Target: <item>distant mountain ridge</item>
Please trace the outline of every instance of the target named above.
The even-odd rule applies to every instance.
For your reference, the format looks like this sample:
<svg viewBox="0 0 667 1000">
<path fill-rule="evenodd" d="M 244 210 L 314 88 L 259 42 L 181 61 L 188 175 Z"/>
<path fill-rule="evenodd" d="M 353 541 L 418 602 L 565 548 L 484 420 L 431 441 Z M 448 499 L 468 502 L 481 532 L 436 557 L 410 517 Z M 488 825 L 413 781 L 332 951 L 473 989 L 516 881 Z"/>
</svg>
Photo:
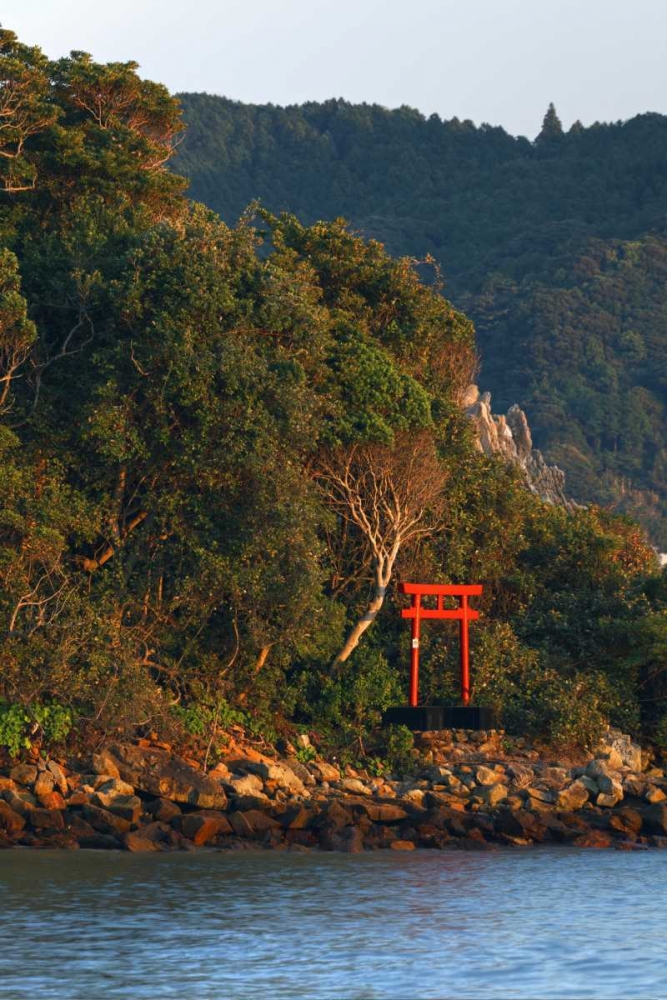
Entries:
<svg viewBox="0 0 667 1000">
<path fill-rule="evenodd" d="M 354 105 L 338 100 L 287 107 L 248 105 L 204 94 L 182 94 L 181 98 L 189 128 L 173 167 L 191 179 L 190 193 L 232 222 L 255 197 L 273 211 L 290 210 L 306 221 L 343 216 L 366 235 L 382 240 L 390 251 L 422 259 L 430 254 L 440 263 L 447 295 L 476 321 L 484 382 L 501 411 L 516 402 L 528 415 L 537 448 L 566 471 L 572 495 L 630 511 L 648 527 L 657 545 L 667 545 L 667 117 L 651 113 L 613 124 L 575 125 L 565 134 L 552 108 L 536 141 L 510 136 L 502 128 L 425 116 L 408 107 L 390 111 L 375 105 Z"/>
</svg>

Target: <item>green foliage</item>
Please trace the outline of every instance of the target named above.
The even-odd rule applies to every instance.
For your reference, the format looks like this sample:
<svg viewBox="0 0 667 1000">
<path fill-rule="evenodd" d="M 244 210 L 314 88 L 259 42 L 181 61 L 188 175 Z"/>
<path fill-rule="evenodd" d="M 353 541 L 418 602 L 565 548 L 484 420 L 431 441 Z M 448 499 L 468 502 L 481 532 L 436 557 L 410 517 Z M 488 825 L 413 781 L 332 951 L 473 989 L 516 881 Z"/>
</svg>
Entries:
<svg viewBox="0 0 667 1000">
<path fill-rule="evenodd" d="M 47 747 L 64 742 L 71 731 L 74 723 L 73 713 L 70 708 L 56 702 L 44 703 L 33 703 L 26 706 L 19 703 L 10 703 L 0 698 L 0 746 L 6 748 L 10 755 L 14 757 L 18 755 L 20 750 L 29 748 L 34 740 L 38 740 Z"/>
<path fill-rule="evenodd" d="M 406 726 L 389 726 L 386 747 L 386 759 L 389 770 L 395 774 L 404 775 L 414 769 L 414 760 L 412 754 L 414 747 L 414 737 L 412 733 Z"/>
<path fill-rule="evenodd" d="M 578 121 L 566 135 L 553 105 L 549 106 L 536 142 L 508 135 L 502 128 L 424 116 L 409 108 L 395 110 L 337 100 L 288 107 L 248 105 L 204 94 L 185 94 L 180 96 L 189 128 L 179 152 L 178 168 L 192 180 L 191 191 L 231 223 L 255 197 L 272 211 L 287 209 L 308 222 L 345 216 L 365 235 L 383 240 L 393 253 L 443 261 L 448 294 L 475 322 L 483 365 L 481 381 L 492 393 L 498 413 L 517 403 L 527 410 L 536 445 L 567 472 L 569 490 L 577 499 L 613 505 L 639 519 L 659 547 L 667 549 L 665 366 L 667 327 L 665 296 L 667 181 L 667 117 L 643 114 L 628 121 L 582 127 Z M 393 317 L 385 302 L 376 310 L 377 326 L 391 335 Z M 409 350 L 417 363 L 424 338 L 409 339 Z M 337 259 L 328 270 L 332 281 L 340 274 Z M 410 303 L 405 287 L 397 302 Z"/>
<path fill-rule="evenodd" d="M 3 142 L 22 145 L 14 173 L 4 166 L 1 184 L 23 187 L 0 204 L 0 518 L 1 738 L 14 754 L 32 735 L 47 743 L 65 740 L 75 717 L 83 719 L 92 738 L 172 727 L 207 741 L 235 722 L 268 739 L 305 721 L 356 761 L 386 707 L 405 700 L 408 649 L 396 591 L 390 586 L 380 615 L 348 661 L 331 674 L 346 628 L 364 613 L 375 573 L 367 535 L 324 498 L 317 481 L 323 455 L 366 446 L 389 455 L 421 435 L 429 442 L 420 469 L 438 488 L 426 513 L 435 527 L 397 555 L 397 577 L 484 583 L 474 674 L 479 701 L 497 701 L 513 723 L 562 742 L 589 740 L 607 719 L 650 728 L 667 704 L 661 669 L 666 591 L 650 573 L 653 559 L 636 525 L 592 509 L 571 516 L 536 501 L 508 469 L 476 452 L 459 401 L 477 366 L 472 324 L 443 297 L 433 261 L 393 257 L 380 242 L 354 234 L 341 220 L 308 223 L 252 207 L 234 227 L 182 197 L 183 182 L 164 167 L 181 125 L 179 107 L 164 89 L 139 78 L 133 63 L 101 66 L 79 52 L 55 63 L 6 32 L 0 33 L 0 79 L 19 88 L 21 115 L 8 110 Z M 579 263 L 578 277 L 559 273 L 559 307 L 574 327 L 606 279 L 634 289 L 631 325 L 616 325 L 610 352 L 601 300 L 595 300 L 596 336 L 568 334 L 586 360 L 587 384 L 560 386 L 558 406 L 600 435 L 599 453 L 608 451 L 602 397 L 629 389 L 627 442 L 618 441 L 619 475 L 639 448 L 660 475 L 663 447 L 658 433 L 645 448 L 655 415 L 657 322 L 640 314 L 641 274 L 663 251 L 657 246 L 625 246 L 623 262 Z M 365 148 L 347 140 L 363 124 L 374 144 L 388 127 L 397 154 L 422 129 L 448 177 L 465 176 L 465 226 L 448 203 L 448 268 L 462 289 L 466 254 L 482 240 L 487 217 L 499 227 L 488 252 L 497 254 L 515 229 L 516 209 L 480 198 L 489 145 L 499 163 L 527 162 L 547 178 L 557 154 L 466 123 L 427 123 L 405 109 L 397 114 L 335 103 L 299 111 L 324 163 L 334 143 L 366 171 Z M 451 628 L 425 630 L 423 690 L 427 697 L 449 698 L 455 691 L 456 652 Z M 489 331 L 513 310 L 512 290 L 532 266 L 528 249 L 519 274 L 497 276 L 491 289 L 468 274 L 479 316 L 488 306 Z M 395 166 L 419 204 L 413 217 L 435 223 L 444 210 L 441 196 L 419 186 L 412 158 Z M 411 759 L 406 733 L 389 735 L 389 766 L 406 767 Z M 372 170 L 373 218 L 381 219 L 387 194 Z M 285 113 L 260 111 L 259 146 Z M 544 333 L 562 370 L 565 351 L 545 319 Z M 641 377 L 624 383 L 615 347 Z M 327 212 L 343 190 L 333 185 L 317 216 Z M 318 173 L 302 194 L 314 200 L 322 188 Z M 479 168 L 476 185 L 470 185 L 468 154 Z"/>
</svg>

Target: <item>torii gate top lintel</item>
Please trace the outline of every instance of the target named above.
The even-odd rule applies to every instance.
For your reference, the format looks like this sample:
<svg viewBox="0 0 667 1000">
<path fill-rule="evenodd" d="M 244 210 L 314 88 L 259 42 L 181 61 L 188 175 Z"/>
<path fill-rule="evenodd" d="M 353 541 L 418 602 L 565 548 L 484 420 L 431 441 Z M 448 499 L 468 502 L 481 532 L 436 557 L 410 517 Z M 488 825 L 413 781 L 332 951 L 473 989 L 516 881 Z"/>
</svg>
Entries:
<svg viewBox="0 0 667 1000">
<path fill-rule="evenodd" d="M 484 587 L 480 584 L 466 585 L 450 585 L 399 583 L 399 592 L 412 597 L 411 607 L 401 610 L 401 616 L 412 620 L 412 637 L 409 705 L 416 708 L 418 701 L 419 646 L 421 619 L 451 619 L 460 621 L 460 646 L 461 692 L 463 706 L 468 705 L 470 697 L 468 621 L 479 619 L 479 612 L 469 607 L 467 598 L 481 595 Z M 421 605 L 422 596 L 437 596 L 437 604 L 436 608 L 426 608 Z M 446 596 L 457 597 L 460 605 L 456 608 L 444 608 L 444 600 Z"/>
</svg>

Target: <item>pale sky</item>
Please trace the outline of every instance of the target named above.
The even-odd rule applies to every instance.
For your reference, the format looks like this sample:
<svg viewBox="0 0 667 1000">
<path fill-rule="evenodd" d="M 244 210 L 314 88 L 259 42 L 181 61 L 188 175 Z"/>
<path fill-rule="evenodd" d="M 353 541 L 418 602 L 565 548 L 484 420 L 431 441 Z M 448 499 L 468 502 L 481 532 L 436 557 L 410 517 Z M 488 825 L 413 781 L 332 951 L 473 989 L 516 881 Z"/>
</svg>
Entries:
<svg viewBox="0 0 667 1000">
<path fill-rule="evenodd" d="M 397 107 L 405 103 L 425 113 L 502 125 L 513 134 L 536 135 L 548 103 L 553 100 L 566 128 L 578 117 L 585 123 L 623 119 L 645 111 L 667 112 L 667 0 L 188 0 L 1 0 L 1 26 L 16 31 L 23 42 L 39 45 L 52 58 L 76 49 L 90 52 L 98 62 L 136 60 L 144 76 L 166 84 L 173 91 L 205 91 L 252 103 L 288 104 L 336 97 Z"/>
</svg>

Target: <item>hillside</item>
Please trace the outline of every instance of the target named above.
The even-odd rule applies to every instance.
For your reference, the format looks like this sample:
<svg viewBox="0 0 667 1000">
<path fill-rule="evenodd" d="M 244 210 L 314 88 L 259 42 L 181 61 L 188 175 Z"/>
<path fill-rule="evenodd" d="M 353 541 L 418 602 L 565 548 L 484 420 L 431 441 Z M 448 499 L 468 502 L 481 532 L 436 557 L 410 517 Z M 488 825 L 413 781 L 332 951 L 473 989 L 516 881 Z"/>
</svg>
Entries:
<svg viewBox="0 0 667 1000">
<path fill-rule="evenodd" d="M 501 128 L 424 116 L 409 107 L 395 110 L 336 101 L 292 107 L 251 106 L 203 94 L 180 95 L 188 128 L 177 158 L 177 170 L 191 179 L 190 193 L 233 222 L 256 197 L 270 210 L 294 212 L 306 222 L 343 216 L 365 236 L 381 239 L 391 252 L 422 258 L 432 254 L 441 265 L 447 295 L 475 321 L 482 366 L 481 383 L 490 389 L 500 410 L 516 402 L 527 411 L 538 448 L 567 471 L 569 488 L 579 500 L 593 500 L 631 512 L 647 526 L 658 546 L 667 547 L 666 412 L 667 300 L 664 281 L 667 258 L 667 118 L 656 114 L 639 115 L 631 121 L 582 127 L 578 122 L 565 134 L 551 109 L 535 142 L 510 136 Z"/>
</svg>

